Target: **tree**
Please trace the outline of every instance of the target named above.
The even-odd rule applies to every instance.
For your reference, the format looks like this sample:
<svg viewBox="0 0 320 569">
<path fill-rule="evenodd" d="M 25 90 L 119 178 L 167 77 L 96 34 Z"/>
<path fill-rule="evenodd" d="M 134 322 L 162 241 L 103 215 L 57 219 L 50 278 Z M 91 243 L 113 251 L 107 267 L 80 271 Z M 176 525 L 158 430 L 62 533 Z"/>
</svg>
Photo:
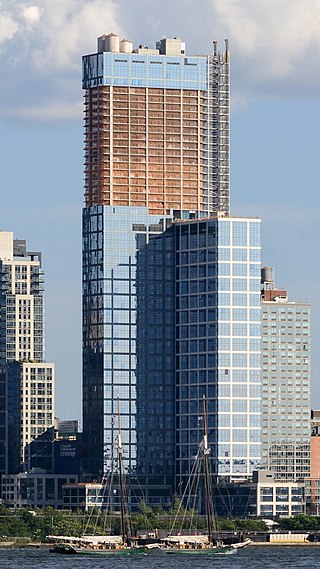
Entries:
<svg viewBox="0 0 320 569">
<path fill-rule="evenodd" d="M 279 529 L 287 531 L 320 530 L 320 518 L 317 516 L 312 516 L 304 514 L 299 514 L 289 518 L 280 518 L 278 522 L 279 526 L 278 525 Z"/>
</svg>

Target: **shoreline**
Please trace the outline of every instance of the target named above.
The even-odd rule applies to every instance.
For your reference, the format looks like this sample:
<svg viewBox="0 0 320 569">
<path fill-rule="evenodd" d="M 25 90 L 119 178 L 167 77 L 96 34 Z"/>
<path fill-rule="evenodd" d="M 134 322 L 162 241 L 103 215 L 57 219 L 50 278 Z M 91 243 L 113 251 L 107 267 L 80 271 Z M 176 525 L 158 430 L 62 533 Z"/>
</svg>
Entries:
<svg viewBox="0 0 320 569">
<path fill-rule="evenodd" d="M 254 541 L 246 547 L 282 547 L 288 547 L 292 546 L 297 547 L 297 546 L 306 547 L 315 547 L 320 546 L 320 542 L 310 542 L 292 541 L 264 542 Z M 48 543 L 31 542 L 27 543 L 16 543 L 14 540 L 9 542 L 0 542 L 0 549 L 49 549 L 53 545 Z"/>
</svg>

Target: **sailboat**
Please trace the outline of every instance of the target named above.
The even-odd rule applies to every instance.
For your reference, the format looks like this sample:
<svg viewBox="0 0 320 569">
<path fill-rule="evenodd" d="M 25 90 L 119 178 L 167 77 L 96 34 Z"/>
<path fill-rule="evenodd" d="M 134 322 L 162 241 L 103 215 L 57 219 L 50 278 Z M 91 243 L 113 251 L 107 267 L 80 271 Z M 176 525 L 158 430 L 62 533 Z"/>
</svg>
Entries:
<svg viewBox="0 0 320 569">
<path fill-rule="evenodd" d="M 183 495 L 181 505 L 189 491 L 189 495 L 196 490 L 200 493 L 199 480 L 195 486 L 194 481 L 196 476 L 201 479 L 204 495 L 206 526 L 206 535 L 181 535 L 181 531 L 178 535 L 172 535 L 173 529 L 168 537 L 163 540 L 161 549 L 166 553 L 171 554 L 224 554 L 236 552 L 237 548 L 233 545 L 224 545 L 218 535 L 212 499 L 210 467 L 209 462 L 210 449 L 208 445 L 206 402 L 205 397 L 203 400 L 203 410 L 204 430 L 203 437 L 198 446 L 198 450 L 192 470 Z M 172 525 L 174 526 L 179 514 L 179 510 Z"/>
<path fill-rule="evenodd" d="M 137 545 L 136 540 L 131 536 L 129 520 L 126 511 L 125 477 L 123 463 L 123 450 L 120 425 L 120 408 L 118 399 L 118 434 L 116 440 L 117 460 L 118 464 L 119 482 L 120 512 L 121 536 L 101 535 L 102 536 L 92 535 L 94 536 L 84 535 L 79 538 L 62 536 L 48 536 L 57 542 L 51 551 L 56 553 L 67 554 L 94 555 L 115 555 L 144 554 L 146 549 Z"/>
</svg>

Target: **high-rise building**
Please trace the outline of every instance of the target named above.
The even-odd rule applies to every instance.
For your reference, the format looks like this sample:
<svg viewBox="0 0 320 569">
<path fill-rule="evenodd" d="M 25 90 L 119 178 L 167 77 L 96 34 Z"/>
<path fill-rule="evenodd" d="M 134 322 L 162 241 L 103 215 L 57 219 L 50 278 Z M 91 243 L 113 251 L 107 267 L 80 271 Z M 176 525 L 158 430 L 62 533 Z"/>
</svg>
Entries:
<svg viewBox="0 0 320 569">
<path fill-rule="evenodd" d="M 83 218 L 83 474 L 97 479 L 113 467 L 113 445 L 118 429 L 118 399 L 126 470 L 149 503 L 165 503 L 187 472 L 201 431 L 203 396 L 207 397 L 214 473 L 233 479 L 243 479 L 255 468 L 259 459 L 260 398 L 260 254 L 259 219 L 229 218 L 229 54 L 227 42 L 223 53 L 219 53 L 215 42 L 212 55 L 188 56 L 180 38 L 160 40 L 155 50 L 141 46 L 134 50 L 130 42 L 109 34 L 98 39 L 98 52 L 83 57 L 83 87 L 85 91 L 85 203 Z"/>
<path fill-rule="evenodd" d="M 85 206 L 89 207 L 93 205 L 147 207 L 149 214 L 169 215 L 176 210 L 180 216 L 183 211 L 203 212 L 209 215 L 219 212 L 229 213 L 229 54 L 227 42 L 224 54 L 218 53 L 215 42 L 213 55 L 207 56 L 187 56 L 184 43 L 178 38 L 164 39 L 157 43 L 157 49 L 149 49 L 143 46 L 133 50 L 131 42 L 119 39 L 115 34 L 98 37 L 98 53 L 83 57 L 83 87 L 85 91 Z"/>
<path fill-rule="evenodd" d="M 190 473 L 203 428 L 203 395 L 207 401 L 207 421 L 213 469 L 218 478 L 236 481 L 247 479 L 260 464 L 260 422 L 261 388 L 260 367 L 260 220 L 255 218 L 220 217 L 175 224 L 176 270 L 176 377 L 177 477 L 183 477 Z"/>
<path fill-rule="evenodd" d="M 1 423 L 0 427 L 1 471 L 7 473 L 18 472 L 24 460 L 24 449 L 33 440 L 54 423 L 54 364 L 44 363 L 44 317 L 43 294 L 43 273 L 41 267 L 41 253 L 27 251 L 26 241 L 13 239 L 13 232 L 0 231 L 0 361 L 5 371 L 0 377 L 4 395 L 1 399 Z"/>
<path fill-rule="evenodd" d="M 175 400 L 174 374 L 175 362 L 174 285 L 173 231 L 164 231 L 168 221 L 166 216 L 149 215 L 147 208 L 123 206 L 93 206 L 83 211 L 83 295 L 83 459 L 84 475 L 98 480 L 114 467 L 115 450 L 114 446 L 119 427 L 118 420 L 118 404 L 120 409 L 122 439 L 125 451 L 124 466 L 132 477 L 137 476 L 135 494 L 137 503 L 144 495 L 147 500 L 159 502 L 159 492 L 166 496 L 172 496 L 174 481 L 175 434 L 174 410 Z M 145 484 L 143 495 L 138 493 Z"/>
<path fill-rule="evenodd" d="M 274 471 L 276 480 L 299 481 L 309 477 L 310 473 L 310 360 L 310 303 L 292 301 L 288 299 L 287 290 L 276 288 L 272 268 L 265 266 L 262 270 L 262 462 L 265 467 Z"/>
</svg>

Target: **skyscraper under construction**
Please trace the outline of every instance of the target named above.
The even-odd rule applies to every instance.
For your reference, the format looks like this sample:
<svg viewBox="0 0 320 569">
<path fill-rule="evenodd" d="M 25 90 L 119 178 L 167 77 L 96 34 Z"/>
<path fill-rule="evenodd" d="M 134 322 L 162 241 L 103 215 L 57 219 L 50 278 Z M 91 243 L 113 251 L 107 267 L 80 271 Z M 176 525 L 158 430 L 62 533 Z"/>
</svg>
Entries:
<svg viewBox="0 0 320 569">
<path fill-rule="evenodd" d="M 101 477 L 114 467 L 113 444 L 118 430 L 117 403 L 119 399 L 126 472 L 136 481 L 136 495 L 131 497 L 132 504 L 140 499 L 139 488 L 149 503 L 166 503 L 190 467 L 202 427 L 201 420 L 203 395 L 208 399 L 208 426 L 212 449 L 212 463 L 215 473 L 238 479 L 247 476 L 259 459 L 260 312 L 260 255 L 259 220 L 231 218 L 229 210 L 229 54 L 227 41 L 222 54 L 214 41 L 212 55 L 189 56 L 180 38 L 161 39 L 153 50 L 142 45 L 134 50 L 131 42 L 110 34 L 98 38 L 98 52 L 83 57 L 83 87 L 85 91 L 85 206 L 83 212 L 83 390 L 84 476 Z M 233 337 L 237 356 L 231 356 Z"/>
<path fill-rule="evenodd" d="M 159 40 L 156 49 L 149 49 L 142 45 L 134 51 L 131 43 L 111 34 L 98 38 L 98 53 L 83 57 L 83 87 L 86 91 L 85 98 L 85 198 L 86 208 L 93 205 L 147 207 L 150 214 L 170 215 L 174 212 L 193 211 L 208 215 L 229 211 L 229 55 L 227 43 L 224 54 L 218 53 L 215 42 L 213 56 L 186 56 L 185 45 L 179 38 Z"/>
</svg>

